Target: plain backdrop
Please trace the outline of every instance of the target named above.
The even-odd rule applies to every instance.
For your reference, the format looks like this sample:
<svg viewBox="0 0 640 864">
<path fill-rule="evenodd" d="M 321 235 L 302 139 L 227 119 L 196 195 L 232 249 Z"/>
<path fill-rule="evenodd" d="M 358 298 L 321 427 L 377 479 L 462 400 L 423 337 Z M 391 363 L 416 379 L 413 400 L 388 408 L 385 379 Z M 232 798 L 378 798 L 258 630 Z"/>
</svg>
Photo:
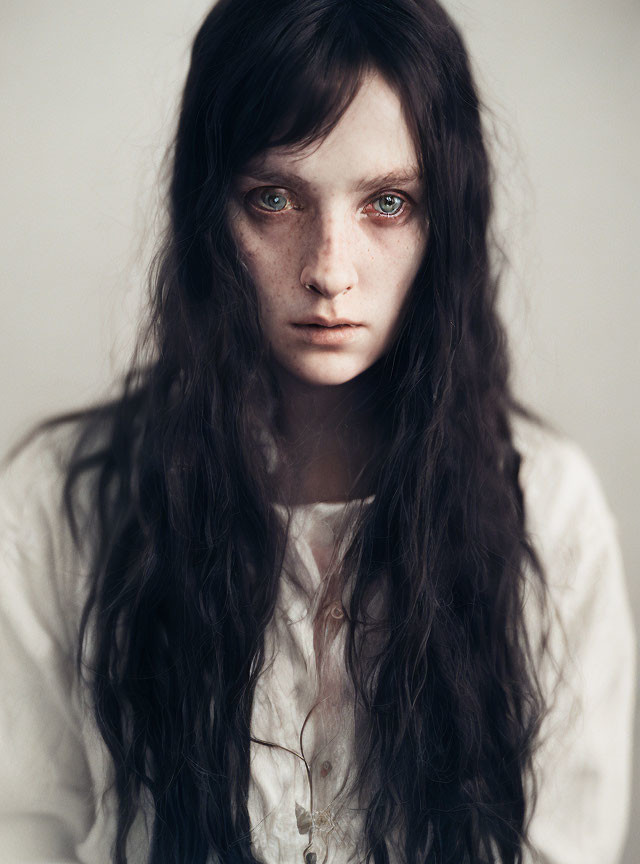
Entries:
<svg viewBox="0 0 640 864">
<path fill-rule="evenodd" d="M 503 282 L 503 310 L 510 329 L 518 391 L 534 407 L 581 444 L 596 467 L 618 523 L 632 601 L 639 622 L 640 352 L 637 345 L 640 317 L 640 0 L 452 0 L 446 3 L 465 33 L 483 96 L 501 180 L 497 190 L 499 223 L 512 265 Z M 191 40 L 209 3 L 199 0 L 0 0 L 0 189 L 0 345 L 0 451 L 43 414 L 82 405 L 101 396 L 129 359 L 142 297 L 146 266 L 153 246 L 163 156 L 171 136 Z M 635 798 L 625 864 L 637 861 L 640 850 L 640 760 L 636 747 Z"/>
</svg>

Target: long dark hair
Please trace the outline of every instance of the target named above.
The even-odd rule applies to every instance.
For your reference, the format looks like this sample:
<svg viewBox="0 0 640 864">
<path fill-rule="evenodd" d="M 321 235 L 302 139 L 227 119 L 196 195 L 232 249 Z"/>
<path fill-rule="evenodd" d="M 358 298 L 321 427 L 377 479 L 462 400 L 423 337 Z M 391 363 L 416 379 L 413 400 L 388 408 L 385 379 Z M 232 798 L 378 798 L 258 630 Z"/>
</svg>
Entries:
<svg viewBox="0 0 640 864">
<path fill-rule="evenodd" d="M 274 514 L 267 452 L 256 430 L 272 428 L 278 393 L 261 333 L 255 287 L 241 264 L 225 220 L 231 180 L 248 158 L 275 144 L 301 145 L 322 139 L 338 122 L 367 70 L 376 69 L 396 90 L 404 106 L 424 176 L 430 239 L 396 343 L 374 368 L 377 409 L 388 419 L 382 459 L 375 465 L 375 500 L 358 517 L 340 571 L 354 576 L 345 663 L 368 722 L 366 748 L 354 769 L 358 784 L 371 790 L 364 831 L 366 861 L 388 862 L 387 838 L 400 831 L 406 863 L 520 862 L 533 800 L 532 759 L 543 703 L 522 613 L 526 574 L 545 582 L 528 539 L 511 420 L 516 406 L 509 389 L 506 345 L 495 309 L 497 282 L 490 245 L 491 177 L 476 92 L 462 38 L 444 10 L 431 0 L 219 0 L 196 35 L 174 144 L 168 232 L 152 273 L 151 315 L 142 353 L 117 400 L 85 414 L 65 485 L 68 516 L 81 543 L 80 481 L 91 477 L 94 556 L 78 651 L 79 670 L 89 681 L 97 723 L 113 761 L 119 810 L 114 859 L 125 864 L 127 837 L 141 800 L 150 795 L 155 813 L 150 862 L 252 862 L 248 808 L 250 718 L 255 684 L 264 662 L 264 634 L 274 609 L 286 535 Z M 376 584 L 386 591 L 382 651 L 367 650 L 367 598 Z"/>
</svg>

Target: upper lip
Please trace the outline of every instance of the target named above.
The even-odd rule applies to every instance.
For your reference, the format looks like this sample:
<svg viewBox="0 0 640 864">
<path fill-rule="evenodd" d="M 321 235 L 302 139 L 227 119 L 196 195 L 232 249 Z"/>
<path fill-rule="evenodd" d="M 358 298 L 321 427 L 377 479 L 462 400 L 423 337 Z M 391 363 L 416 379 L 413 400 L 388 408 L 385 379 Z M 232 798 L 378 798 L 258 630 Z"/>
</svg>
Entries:
<svg viewBox="0 0 640 864">
<path fill-rule="evenodd" d="M 358 325 L 359 322 L 354 322 L 350 320 L 342 318 L 328 319 L 317 316 L 313 316 L 299 322 L 293 322 L 299 325 L 315 324 L 327 327 L 342 325 Z"/>
</svg>

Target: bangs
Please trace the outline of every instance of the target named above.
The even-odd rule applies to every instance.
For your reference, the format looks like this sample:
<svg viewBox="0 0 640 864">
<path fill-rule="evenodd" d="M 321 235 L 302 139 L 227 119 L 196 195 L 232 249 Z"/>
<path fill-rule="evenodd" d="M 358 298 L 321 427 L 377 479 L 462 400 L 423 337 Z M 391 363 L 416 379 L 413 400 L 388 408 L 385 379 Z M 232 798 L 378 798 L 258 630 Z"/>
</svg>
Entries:
<svg viewBox="0 0 640 864">
<path fill-rule="evenodd" d="M 274 114 L 282 120 L 274 129 L 267 146 L 286 146 L 301 148 L 325 138 L 338 123 L 359 90 L 365 70 L 359 67 L 339 67 L 335 64 L 325 70 L 323 75 L 314 74 L 314 70 L 306 68 L 295 78 L 291 77 L 275 95 L 272 103 Z"/>
<path fill-rule="evenodd" d="M 294 22 L 298 33 L 266 33 L 257 54 L 245 68 L 232 102 L 241 108 L 235 112 L 230 129 L 232 142 L 232 173 L 239 171 L 246 162 L 258 153 L 270 147 L 283 146 L 298 149 L 325 138 L 337 124 L 357 93 L 364 77 L 373 65 L 362 36 L 353 25 L 353 19 L 338 8 L 327 21 L 310 20 Z"/>
</svg>

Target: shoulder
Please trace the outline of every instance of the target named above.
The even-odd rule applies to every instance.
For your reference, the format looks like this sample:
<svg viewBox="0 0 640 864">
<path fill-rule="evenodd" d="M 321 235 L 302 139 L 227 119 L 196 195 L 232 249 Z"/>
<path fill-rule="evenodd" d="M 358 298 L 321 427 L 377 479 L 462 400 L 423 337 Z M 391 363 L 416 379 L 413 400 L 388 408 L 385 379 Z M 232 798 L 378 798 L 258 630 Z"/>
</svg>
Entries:
<svg viewBox="0 0 640 864">
<path fill-rule="evenodd" d="M 513 442 L 521 456 L 520 481 L 523 493 L 527 534 L 539 560 L 547 590 L 548 607 L 558 642 L 556 649 L 562 653 L 565 637 L 576 646 L 588 639 L 601 647 L 612 640 L 627 654 L 632 651 L 633 627 L 616 522 L 590 460 L 576 443 L 538 423 L 518 417 L 513 426 Z"/>
<path fill-rule="evenodd" d="M 14 452 L 5 458 L 0 469 L 0 614 L 7 618 L 4 630 L 18 628 L 27 629 L 43 648 L 50 640 L 71 651 L 85 591 L 84 576 L 87 570 L 87 560 L 73 536 L 64 501 L 65 483 L 78 438 L 78 425 L 66 423 L 34 434 Z"/>
<path fill-rule="evenodd" d="M 551 618 L 550 647 L 556 658 L 583 657 L 583 668 L 590 667 L 592 675 L 617 663 L 620 668 L 631 668 L 634 654 L 634 631 L 619 541 L 617 524 L 591 462 L 576 443 L 542 425 L 518 418 L 513 425 L 514 444 L 521 456 L 520 480 L 523 492 L 527 532 L 541 564 L 548 597 Z"/>
<path fill-rule="evenodd" d="M 544 425 L 518 416 L 513 422 L 513 443 L 521 458 L 519 478 L 523 492 L 527 529 L 533 541 L 545 552 L 566 550 L 577 545 L 584 551 L 598 546 L 605 539 L 609 542 L 617 532 L 616 523 L 592 463 L 577 443 Z"/>
<path fill-rule="evenodd" d="M 545 649 L 538 656 L 537 674 L 547 705 L 534 758 L 538 795 L 529 833 L 531 844 L 544 860 L 616 861 L 628 816 L 632 735 L 636 674 L 636 640 L 621 556 L 616 522 L 590 460 L 575 442 L 534 422 L 520 418 L 513 422 L 513 443 L 521 456 L 520 479 L 524 500 L 527 532 L 541 564 L 545 594 L 543 611 L 529 592 L 525 594 L 525 617 L 536 647 Z M 526 586 L 540 586 L 539 580 L 529 579 Z"/>
<path fill-rule="evenodd" d="M 73 446 L 73 433 L 70 427 L 61 426 L 33 433 L 4 459 L 0 467 L 0 512 L 2 536 L 6 539 L 8 533 L 18 530 L 24 539 L 34 542 L 37 538 L 29 529 L 34 527 L 34 519 L 41 523 L 46 513 L 46 521 L 56 521 L 61 517 L 64 484 Z"/>
<path fill-rule="evenodd" d="M 69 504 L 80 529 L 90 534 L 94 503 L 95 482 L 100 466 L 104 464 L 112 450 L 111 441 L 113 414 L 111 403 L 95 408 L 91 408 L 48 421 L 37 427 L 21 440 L 0 462 L 0 512 L 3 528 L 25 516 L 33 517 L 39 514 L 57 529 L 69 522 Z"/>
<path fill-rule="evenodd" d="M 29 434 L 9 451 L 0 462 L 0 487 L 4 495 L 15 494 L 24 499 L 27 492 L 33 494 L 38 488 L 41 492 L 46 488 L 50 490 L 64 477 L 77 435 L 76 425 L 67 423 L 45 428 L 39 428 Z"/>
</svg>

